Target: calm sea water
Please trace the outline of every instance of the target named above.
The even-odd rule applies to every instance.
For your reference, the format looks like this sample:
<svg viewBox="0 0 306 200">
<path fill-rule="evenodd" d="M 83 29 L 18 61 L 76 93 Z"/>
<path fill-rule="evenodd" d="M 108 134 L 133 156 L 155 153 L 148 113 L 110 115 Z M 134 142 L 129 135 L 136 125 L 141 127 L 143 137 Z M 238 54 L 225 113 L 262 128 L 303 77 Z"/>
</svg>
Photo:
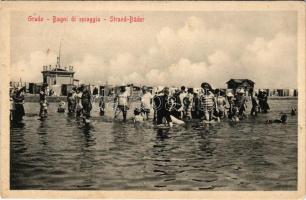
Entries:
<svg viewBox="0 0 306 200">
<path fill-rule="evenodd" d="M 196 122 L 174 128 L 168 132 L 161 132 L 155 129 L 151 122 L 134 125 L 131 120 L 125 123 L 112 119 L 112 112 L 109 108 L 103 118 L 98 115 L 98 110 L 94 108 L 91 129 L 79 128 L 73 116 L 56 112 L 57 104 L 51 103 L 49 107 L 49 116 L 47 120 L 43 121 L 38 120 L 39 103 L 25 103 L 26 114 L 22 125 L 11 127 L 10 139 L 11 155 L 10 170 L 10 189 L 91 190 L 210 190 L 297 190 L 297 117 L 289 115 L 287 124 L 265 124 L 266 119 L 280 118 L 280 112 L 290 112 L 290 108 L 297 105 L 297 100 L 270 100 L 271 113 L 261 114 L 256 118 L 251 117 L 238 123 L 222 122 L 218 124 L 204 125 Z M 128 116 L 132 116 L 131 111 Z"/>
</svg>

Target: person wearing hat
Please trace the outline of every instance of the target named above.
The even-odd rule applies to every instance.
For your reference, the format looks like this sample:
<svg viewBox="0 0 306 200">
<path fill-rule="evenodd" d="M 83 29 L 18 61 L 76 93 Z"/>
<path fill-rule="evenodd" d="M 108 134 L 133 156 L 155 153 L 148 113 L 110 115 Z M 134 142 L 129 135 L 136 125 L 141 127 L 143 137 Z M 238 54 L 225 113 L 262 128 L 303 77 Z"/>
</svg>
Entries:
<svg viewBox="0 0 306 200">
<path fill-rule="evenodd" d="M 40 98 L 40 111 L 39 115 L 42 119 L 43 118 L 47 117 L 48 113 L 48 103 L 46 97 L 48 93 L 47 90 L 48 84 L 46 83 L 45 82 L 42 86 L 39 94 Z"/>
<path fill-rule="evenodd" d="M 246 117 L 245 116 L 244 110 L 245 111 L 247 106 L 246 104 L 247 100 L 245 96 L 245 91 L 242 87 L 240 90 L 239 89 L 236 97 L 236 105 L 239 111 L 238 110 L 239 114 L 238 113 L 239 117 L 240 118 Z"/>
<path fill-rule="evenodd" d="M 218 111 L 216 105 L 214 94 L 213 94 L 211 85 L 205 82 L 201 84 L 201 88 L 202 88 L 204 92 L 203 93 L 201 96 L 201 104 L 202 108 L 201 108 L 204 114 L 204 120 L 209 121 L 213 120 L 212 119 L 214 110 Z"/>
<path fill-rule="evenodd" d="M 149 92 L 147 87 L 144 87 L 143 90 L 143 96 L 141 98 L 141 111 L 146 117 L 146 119 L 150 119 L 149 118 L 150 111 L 152 107 L 152 100 L 153 98 L 151 93 Z"/>
<path fill-rule="evenodd" d="M 163 94 L 160 96 L 156 96 L 154 99 L 155 108 L 156 112 L 156 123 L 157 125 L 161 125 L 163 124 L 163 120 L 164 118 L 170 127 L 172 127 L 173 126 L 171 116 L 170 117 L 169 103 L 170 99 L 169 94 L 169 88 L 167 87 L 165 87 L 162 91 Z"/>
<path fill-rule="evenodd" d="M 212 91 L 212 88 L 210 84 L 206 82 L 204 82 L 201 84 L 201 88 L 205 91 L 206 90 Z"/>
</svg>

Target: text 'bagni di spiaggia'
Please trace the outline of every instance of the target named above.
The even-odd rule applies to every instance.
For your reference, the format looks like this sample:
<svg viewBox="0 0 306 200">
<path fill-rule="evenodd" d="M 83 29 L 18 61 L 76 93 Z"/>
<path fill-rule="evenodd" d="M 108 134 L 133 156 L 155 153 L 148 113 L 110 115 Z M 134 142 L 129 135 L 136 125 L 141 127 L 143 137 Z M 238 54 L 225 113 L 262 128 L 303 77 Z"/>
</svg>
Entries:
<svg viewBox="0 0 306 200">
<path fill-rule="evenodd" d="M 40 16 L 27 16 L 27 21 L 31 23 L 51 23 L 55 24 L 72 23 L 144 23 L 145 19 L 144 17 L 138 16 L 114 16 L 102 17 L 96 16 L 92 17 L 82 16 L 56 16 L 48 17 L 42 16 L 38 15 Z"/>
</svg>

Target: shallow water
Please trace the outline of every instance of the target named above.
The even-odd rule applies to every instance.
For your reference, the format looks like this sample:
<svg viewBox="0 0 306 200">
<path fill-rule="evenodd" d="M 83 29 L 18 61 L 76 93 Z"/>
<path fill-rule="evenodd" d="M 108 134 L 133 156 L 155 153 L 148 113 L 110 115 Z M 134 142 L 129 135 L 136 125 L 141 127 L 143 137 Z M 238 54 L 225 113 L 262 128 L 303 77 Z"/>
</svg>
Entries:
<svg viewBox="0 0 306 200">
<path fill-rule="evenodd" d="M 22 124 L 11 127 L 11 160 L 10 167 L 11 189 L 54 189 L 59 190 L 78 189 L 91 190 L 95 189 L 106 190 L 247 190 L 297 190 L 297 117 L 288 116 L 288 124 L 264 124 L 265 120 L 279 118 L 281 111 L 289 113 L 291 106 L 297 105 L 297 100 L 270 100 L 271 113 L 265 114 L 260 114 L 256 119 L 251 117 L 238 123 L 222 122 L 218 124 L 203 125 L 195 122 L 182 126 L 178 126 L 167 132 L 161 132 L 155 129 L 150 121 L 140 125 L 135 125 L 130 120 L 126 123 L 112 119 L 111 108 L 106 112 L 106 116 L 100 117 L 97 109 L 94 109 L 91 128 L 79 128 L 73 116 L 56 112 L 56 104 L 50 103 L 49 108 L 49 117 L 44 121 L 38 120 L 38 103 L 25 103 L 26 115 Z M 129 111 L 129 116 L 133 115 Z"/>
</svg>

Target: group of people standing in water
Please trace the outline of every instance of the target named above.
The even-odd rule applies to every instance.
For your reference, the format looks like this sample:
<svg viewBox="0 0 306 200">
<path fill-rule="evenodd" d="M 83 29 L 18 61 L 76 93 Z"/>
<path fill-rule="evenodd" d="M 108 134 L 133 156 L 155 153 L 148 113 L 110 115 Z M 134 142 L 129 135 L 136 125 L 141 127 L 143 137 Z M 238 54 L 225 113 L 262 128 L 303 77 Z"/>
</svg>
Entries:
<svg viewBox="0 0 306 200">
<path fill-rule="evenodd" d="M 153 100 L 154 116 L 154 121 L 158 125 L 164 124 L 164 120 L 168 123 L 171 128 L 173 123 L 178 123 L 180 124 L 193 119 L 200 119 L 207 123 L 218 122 L 224 118 L 228 118 L 233 121 L 238 121 L 246 117 L 247 99 L 245 89 L 238 89 L 235 94 L 235 95 L 230 92 L 226 94 L 225 90 L 216 89 L 214 90 L 209 83 L 205 82 L 201 84 L 201 91 L 194 91 L 193 87 L 186 90 L 185 86 L 182 86 L 180 90 L 178 89 L 172 94 L 170 94 L 168 86 L 158 91 L 152 99 Z M 253 95 L 253 91 L 251 91 L 252 97 L 252 115 L 257 115 L 263 108 L 259 109 L 261 105 L 258 98 L 257 100 Z M 268 105 L 266 97 L 263 105 Z M 266 113 L 270 108 L 264 108 Z"/>
<path fill-rule="evenodd" d="M 236 90 L 234 94 L 221 89 L 213 89 L 209 83 L 203 82 L 201 85 L 201 89 L 196 91 L 192 88 L 187 88 L 183 86 L 171 93 L 168 87 L 158 88 L 154 95 L 148 88 L 144 87 L 142 93 L 139 103 L 134 110 L 134 114 L 133 118 L 134 122 L 141 122 L 147 120 L 151 117 L 151 112 L 153 109 L 153 122 L 158 126 L 162 126 L 166 125 L 172 127 L 174 123 L 183 124 L 187 121 L 195 119 L 201 120 L 206 123 L 220 122 L 220 120 L 227 118 L 232 121 L 236 122 L 246 117 L 246 111 L 248 99 L 246 95 L 246 89 L 242 88 Z M 105 107 L 106 103 L 104 97 L 99 95 L 97 91 L 92 92 L 87 86 L 82 85 L 73 89 L 67 94 L 68 113 L 75 115 L 77 120 L 86 124 L 90 124 L 90 118 L 93 104 L 97 98 L 99 102 L 99 108 L 101 117 L 105 114 Z M 121 86 L 119 93 L 115 95 L 113 103 L 114 118 L 116 118 L 122 113 L 123 120 L 127 121 L 127 116 L 131 103 L 130 95 L 125 86 Z M 25 113 L 23 106 L 24 102 L 24 98 L 25 88 L 21 88 L 11 92 L 11 100 L 12 104 L 11 111 L 11 120 L 16 121 L 21 121 Z M 248 91 L 251 98 L 251 115 L 255 116 L 260 112 L 267 113 L 269 108 L 267 91 L 260 90 L 258 94 L 251 90 Z M 48 85 L 43 83 L 39 95 L 39 100 L 40 108 L 39 115 L 41 119 L 46 118 L 48 114 L 47 89 Z M 60 101 L 58 107 L 58 112 L 65 112 L 65 101 Z"/>
</svg>

